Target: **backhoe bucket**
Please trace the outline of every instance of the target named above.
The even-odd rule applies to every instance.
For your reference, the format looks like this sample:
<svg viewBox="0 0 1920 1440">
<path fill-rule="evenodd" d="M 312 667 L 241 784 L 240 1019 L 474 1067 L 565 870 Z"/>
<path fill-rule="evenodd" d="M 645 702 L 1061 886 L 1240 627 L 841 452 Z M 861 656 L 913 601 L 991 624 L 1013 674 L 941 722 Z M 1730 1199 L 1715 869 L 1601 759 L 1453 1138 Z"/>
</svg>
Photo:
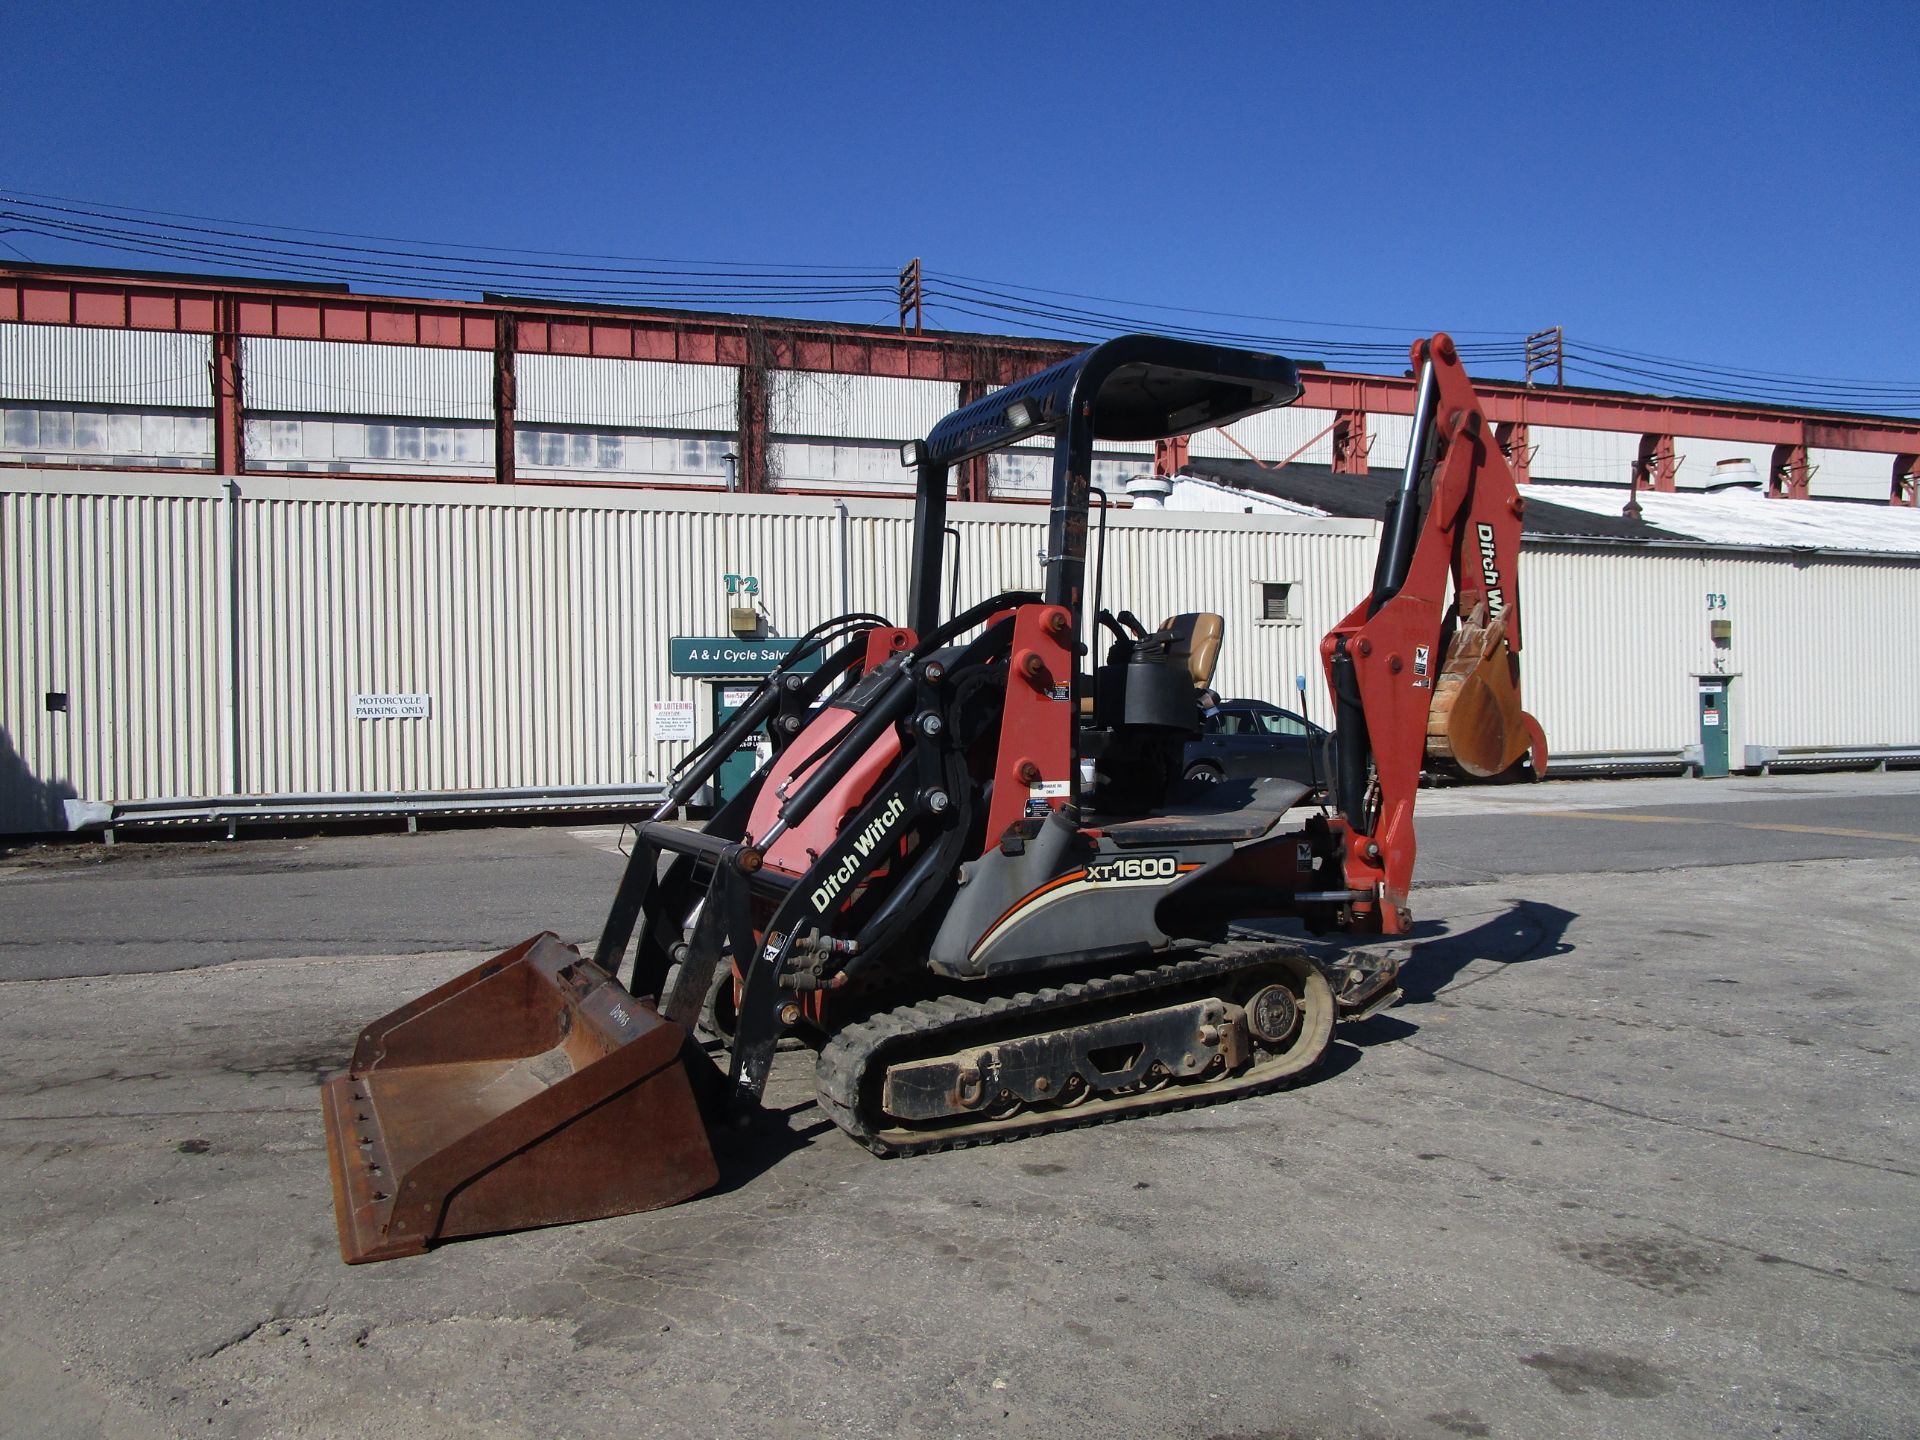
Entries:
<svg viewBox="0 0 1920 1440">
<path fill-rule="evenodd" d="M 1451 761 L 1467 774 L 1481 778 L 1496 777 L 1530 756 L 1536 775 L 1544 776 L 1547 760 L 1544 734 L 1536 719 L 1521 709 L 1517 660 L 1509 646 L 1504 618 L 1487 623 L 1484 605 L 1460 619 L 1433 692 L 1427 725 L 1426 754 L 1430 759 Z"/>
<path fill-rule="evenodd" d="M 382 1018 L 362 1032 L 349 1069 L 324 1083 L 323 1102 L 341 1251 L 348 1264 L 420 1253 L 441 1239 L 580 1221 L 668 1206 L 706 1190 L 718 1181 L 717 1167 L 682 1059 L 687 1033 L 549 933 L 525 942 Z"/>
</svg>

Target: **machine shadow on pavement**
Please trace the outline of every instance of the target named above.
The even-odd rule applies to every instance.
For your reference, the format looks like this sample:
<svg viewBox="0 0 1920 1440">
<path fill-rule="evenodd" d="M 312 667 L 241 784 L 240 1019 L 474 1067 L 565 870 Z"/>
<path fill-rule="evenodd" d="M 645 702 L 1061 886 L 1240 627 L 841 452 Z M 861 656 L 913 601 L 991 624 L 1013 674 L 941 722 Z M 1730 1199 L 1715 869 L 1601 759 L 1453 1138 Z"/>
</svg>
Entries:
<svg viewBox="0 0 1920 1440">
<path fill-rule="evenodd" d="M 782 1108 L 769 1107 L 738 1128 L 716 1128 L 710 1133 L 720 1177 L 707 1196 L 720 1196 L 747 1188 L 763 1173 L 788 1157 L 812 1146 L 821 1135 L 835 1131 L 835 1125 L 811 1098 Z"/>
<path fill-rule="evenodd" d="M 1573 947 L 1563 938 L 1577 914 L 1555 906 L 1529 900 L 1512 901 L 1505 912 L 1470 929 L 1416 943 L 1400 976 L 1404 1005 L 1428 1003 L 1450 986 L 1466 967 L 1477 960 L 1489 960 L 1503 967 L 1571 953 Z"/>
</svg>

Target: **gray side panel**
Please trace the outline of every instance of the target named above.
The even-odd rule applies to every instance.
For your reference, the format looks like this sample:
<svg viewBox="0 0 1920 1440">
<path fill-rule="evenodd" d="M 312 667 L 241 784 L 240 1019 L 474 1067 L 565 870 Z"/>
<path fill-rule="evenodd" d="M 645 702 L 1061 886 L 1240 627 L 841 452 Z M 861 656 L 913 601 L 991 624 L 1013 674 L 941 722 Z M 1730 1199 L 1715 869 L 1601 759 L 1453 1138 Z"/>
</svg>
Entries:
<svg viewBox="0 0 1920 1440">
<path fill-rule="evenodd" d="M 1150 953 L 1170 945 L 1170 937 L 1155 924 L 1155 909 L 1169 893 L 1187 884 L 1233 853 L 1232 845 L 1220 844 L 1147 854 L 1124 852 L 1104 843 L 1098 850 L 1076 846 L 1073 828 L 1057 819 L 1049 822 L 1019 856 L 994 851 L 962 869 L 965 880 L 930 950 L 929 965 L 937 974 L 961 979 L 1045 969 L 1110 956 Z"/>
</svg>

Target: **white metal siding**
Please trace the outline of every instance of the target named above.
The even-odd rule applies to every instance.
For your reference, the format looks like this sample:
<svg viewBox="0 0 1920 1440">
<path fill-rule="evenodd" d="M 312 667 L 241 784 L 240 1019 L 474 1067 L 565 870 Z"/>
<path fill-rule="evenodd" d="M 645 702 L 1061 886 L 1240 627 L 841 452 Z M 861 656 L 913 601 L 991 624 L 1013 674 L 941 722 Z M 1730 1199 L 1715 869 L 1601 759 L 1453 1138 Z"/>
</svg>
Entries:
<svg viewBox="0 0 1920 1440">
<path fill-rule="evenodd" d="M 1887 620 L 1920 612 L 1920 567 L 1892 562 L 1775 559 L 1748 553 L 1710 556 L 1703 565 L 1704 590 L 1726 594 L 1733 633 L 1727 668 L 1739 675 L 1731 688 L 1732 742 L 1777 746 L 1920 746 L 1920 686 L 1896 645 L 1889 646 Z"/>
<path fill-rule="evenodd" d="M 1634 434 L 1580 430 L 1543 426 L 1530 426 L 1530 441 L 1535 448 L 1531 474 L 1536 478 L 1629 484 L 1641 437 Z M 1406 442 L 1402 440 L 1398 449 L 1403 464 Z"/>
<path fill-rule="evenodd" d="M 251 411 L 488 421 L 493 418 L 491 353 L 435 347 L 249 337 L 243 339 L 241 360 L 245 406 Z"/>
<path fill-rule="evenodd" d="M 1520 571 L 1522 629 L 1522 695 L 1527 708 L 1541 720 L 1551 754 L 1568 755 L 1678 750 L 1697 741 L 1693 672 L 1710 667 L 1704 582 L 1697 558 L 1598 550 L 1588 552 L 1529 546 L 1523 550 Z"/>
<path fill-rule="evenodd" d="M 1324 633 L 1346 614 L 1371 580 L 1378 528 L 1367 522 L 1328 522 L 1264 516 L 1211 516 L 1165 511 L 1135 511 L 1112 519 L 1103 590 L 1107 609 L 1131 608 L 1146 625 L 1186 611 L 1215 611 L 1227 621 L 1214 687 L 1223 695 L 1265 698 L 1291 707 L 1295 702 L 1295 676 L 1307 674 L 1310 718 L 1331 725 L 1332 716 L 1318 668 L 1317 647 Z M 1262 621 L 1262 584 L 1289 583 L 1291 621 Z M 1088 582 L 1090 595 L 1098 538 L 1090 541 Z"/>
<path fill-rule="evenodd" d="M 93 477 L 78 487 L 41 476 L 29 487 L 10 477 L 0 484 L 0 772 L 0 832 L 64 827 L 62 798 L 194 796 L 220 793 L 226 566 L 218 487 L 210 482 Z M 67 694 L 67 713 L 48 713 L 48 692 Z"/>
<path fill-rule="evenodd" d="M 1332 436 L 1317 434 L 1334 424 L 1336 411 L 1295 407 L 1267 410 L 1221 429 L 1209 429 L 1193 434 L 1189 448 L 1194 456 L 1212 458 L 1245 458 L 1250 450 L 1255 457 L 1271 462 L 1281 461 L 1306 445 L 1307 449 L 1297 457 L 1302 463 L 1329 464 L 1332 457 Z"/>
<path fill-rule="evenodd" d="M 525 423 L 718 433 L 738 431 L 738 373 L 737 367 L 545 354 L 516 356 L 516 414 Z"/>
<path fill-rule="evenodd" d="M 769 375 L 770 397 L 769 427 L 774 436 L 831 439 L 869 439 L 899 444 L 909 439 L 922 438 L 960 403 L 957 382 L 774 369 Z"/>
<path fill-rule="evenodd" d="M 1412 417 L 1400 415 L 1368 415 L 1369 449 L 1369 465 L 1372 470 L 1403 471 L 1408 449 L 1411 443 Z"/>
<path fill-rule="evenodd" d="M 1890 494 L 1895 456 L 1887 453 L 1836 450 L 1815 448 L 1809 450 L 1809 463 L 1814 469 L 1810 490 L 1813 495 L 1886 501 Z M 1769 456 L 1763 455 L 1757 458 L 1757 467 L 1764 472 Z"/>
<path fill-rule="evenodd" d="M 243 477 L 231 508 L 219 481 L 21 470 L 0 477 L 0 830 L 58 824 L 59 797 L 123 801 L 167 797 L 626 784 L 660 778 L 685 745 L 657 746 L 646 731 L 651 699 L 693 699 L 706 730 L 710 687 L 666 674 L 668 636 L 725 632 L 724 574 L 755 574 L 774 633 L 793 635 L 840 611 L 843 562 L 851 606 L 905 618 L 910 507 L 901 501 L 817 498 Z M 1526 696 L 1557 754 L 1675 751 L 1698 741 L 1695 674 L 1721 665 L 1733 678 L 1731 742 L 1777 746 L 1920 745 L 1920 682 L 1858 617 L 1911 614 L 1920 595 L 1920 565 L 1741 553 L 1528 546 L 1522 564 Z M 1369 584 L 1378 526 L 1365 522 L 1136 510 L 1110 516 L 1102 601 L 1152 622 L 1182 610 L 1216 610 L 1228 620 L 1217 682 L 1221 691 L 1291 701 L 1295 674 L 1309 675 L 1309 713 L 1330 720 L 1316 644 Z M 1047 514 L 1038 506 L 954 504 L 961 602 L 1040 583 Z M 369 692 L 429 693 L 434 709 L 424 720 L 353 720 L 351 696 Z M 239 577 L 238 684 L 228 681 L 228 567 Z M 1288 583 L 1294 622 L 1260 621 L 1261 584 Z M 237 784 L 226 737 L 229 694 L 239 746 Z M 1716 650 L 1708 625 L 1731 619 L 1733 644 Z M 69 693 L 69 714 L 46 713 L 46 692 Z M 1095 530 L 1087 584 L 1103 556 Z"/>
<path fill-rule="evenodd" d="M 1698 743 L 1697 674 L 1730 674 L 1730 741 L 1736 766 L 1747 743 L 1777 747 L 1920 746 L 1920 682 L 1911 666 L 1893 662 L 1876 626 L 1859 624 L 1861 616 L 1911 614 L 1920 602 L 1920 565 L 1855 559 L 1810 559 L 1725 551 L 1638 554 L 1614 549 L 1576 550 L 1529 546 L 1522 563 L 1523 688 L 1528 708 L 1541 719 L 1552 751 L 1565 754 L 1677 749 Z M 1732 642 L 1722 649 L 1711 642 L 1710 623 L 1717 618 L 1732 622 Z M 1726 609 L 1709 608 L 1709 596 L 1726 597 Z"/>
<path fill-rule="evenodd" d="M 24 400 L 48 400 L 129 408 L 211 408 L 210 336 L 168 332 L 14 323 L 0 323 L 0 397 Z"/>
<path fill-rule="evenodd" d="M 258 583 L 247 599 L 250 713 L 244 722 L 248 789 L 257 792 L 603 785 L 656 779 L 665 769 L 645 733 L 648 701 L 666 698 L 706 699 L 696 682 L 666 677 L 666 639 L 673 633 L 725 633 L 720 576 L 730 571 L 762 576 L 762 598 L 789 634 L 825 617 L 834 589 L 829 518 L 675 508 L 664 497 L 582 496 L 563 501 L 517 489 L 466 504 L 442 495 L 388 498 L 389 487 L 351 486 L 341 498 L 316 499 L 295 489 L 268 494 L 252 483 L 245 507 L 248 533 L 259 546 Z M 352 693 L 390 691 L 433 695 L 430 720 L 368 722 L 346 719 Z"/>
</svg>

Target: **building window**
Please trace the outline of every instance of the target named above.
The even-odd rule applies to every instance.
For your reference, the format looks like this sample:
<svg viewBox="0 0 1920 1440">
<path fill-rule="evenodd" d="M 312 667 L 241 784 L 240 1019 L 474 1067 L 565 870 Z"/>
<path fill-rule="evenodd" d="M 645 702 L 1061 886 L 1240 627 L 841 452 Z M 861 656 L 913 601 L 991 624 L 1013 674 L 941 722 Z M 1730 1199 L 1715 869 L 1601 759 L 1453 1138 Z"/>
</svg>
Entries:
<svg viewBox="0 0 1920 1440">
<path fill-rule="evenodd" d="M 1291 583 L 1262 583 L 1261 588 L 1261 619 L 1265 621 L 1287 621 L 1295 618 L 1291 608 Z"/>
</svg>

